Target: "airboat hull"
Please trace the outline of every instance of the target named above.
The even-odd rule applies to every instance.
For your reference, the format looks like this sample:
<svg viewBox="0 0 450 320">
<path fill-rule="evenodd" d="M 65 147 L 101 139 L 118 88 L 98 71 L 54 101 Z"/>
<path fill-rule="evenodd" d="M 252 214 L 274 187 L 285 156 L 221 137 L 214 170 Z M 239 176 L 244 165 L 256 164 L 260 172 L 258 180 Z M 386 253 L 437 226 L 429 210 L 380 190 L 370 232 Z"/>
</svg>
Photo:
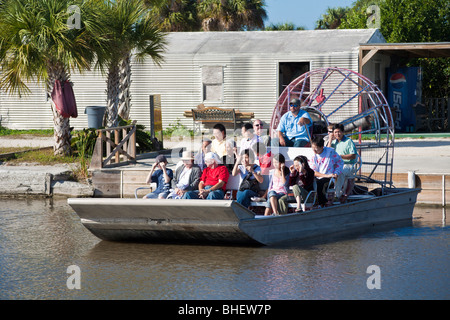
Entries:
<svg viewBox="0 0 450 320">
<path fill-rule="evenodd" d="M 103 240 L 118 241 L 168 242 L 183 243 L 212 243 L 255 245 L 271 245 L 342 233 L 352 232 L 391 222 L 411 219 L 413 210 L 419 189 L 395 189 L 395 193 L 315 210 L 308 211 L 303 214 L 292 214 L 266 217 L 258 216 L 234 201 L 222 200 L 155 200 L 131 199 L 79 198 L 69 199 L 68 202 L 81 219 L 82 224 L 96 236 Z"/>
</svg>

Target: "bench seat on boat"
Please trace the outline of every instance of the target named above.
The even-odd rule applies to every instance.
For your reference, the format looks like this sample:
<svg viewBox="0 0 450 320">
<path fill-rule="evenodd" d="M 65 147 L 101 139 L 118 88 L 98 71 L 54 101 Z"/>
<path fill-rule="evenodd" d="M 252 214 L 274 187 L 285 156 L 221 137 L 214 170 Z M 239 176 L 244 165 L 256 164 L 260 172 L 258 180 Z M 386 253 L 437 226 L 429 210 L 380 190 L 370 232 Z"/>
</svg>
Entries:
<svg viewBox="0 0 450 320">
<path fill-rule="evenodd" d="M 235 199 L 235 196 L 239 188 L 240 179 L 239 176 L 230 176 L 227 185 L 227 194 L 230 199 Z M 308 208 L 313 206 L 316 200 L 316 187 L 314 190 L 310 192 L 304 202 L 308 204 Z M 267 190 L 269 182 L 270 176 L 268 175 L 264 175 L 264 181 L 260 185 L 261 190 L 263 191 Z M 250 204 L 251 207 L 266 207 L 266 201 L 252 201 Z M 288 202 L 288 208 L 296 208 L 297 204 L 294 199 L 294 202 Z M 292 190 L 287 194 L 293 197 Z"/>
</svg>

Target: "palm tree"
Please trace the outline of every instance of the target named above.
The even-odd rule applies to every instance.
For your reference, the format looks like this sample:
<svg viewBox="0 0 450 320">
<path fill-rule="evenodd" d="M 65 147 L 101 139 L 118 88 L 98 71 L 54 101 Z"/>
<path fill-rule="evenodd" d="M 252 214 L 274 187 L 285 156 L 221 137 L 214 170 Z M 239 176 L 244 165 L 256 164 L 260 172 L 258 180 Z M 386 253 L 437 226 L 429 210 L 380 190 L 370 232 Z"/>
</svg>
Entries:
<svg viewBox="0 0 450 320">
<path fill-rule="evenodd" d="M 205 31 L 230 31 L 247 30 L 264 29 L 264 21 L 267 17 L 264 0 L 199 0 L 197 5 L 199 18 L 202 20 L 202 29 Z"/>
<path fill-rule="evenodd" d="M 306 30 L 306 28 L 302 26 L 300 26 L 296 27 L 293 23 L 289 22 L 284 22 L 286 23 L 271 24 L 268 26 L 266 26 L 264 30 L 267 31 L 280 31 L 299 30 Z"/>
<path fill-rule="evenodd" d="M 157 28 L 147 14 L 147 7 L 142 0 L 118 0 L 105 2 L 107 13 L 102 21 L 109 41 L 109 54 L 104 61 L 100 60 L 100 65 L 107 69 L 107 127 L 117 126 L 118 115 L 125 119 L 128 119 L 131 106 L 130 86 L 131 84 L 131 64 L 132 52 L 135 52 L 136 61 L 141 62 L 148 56 L 152 58 L 155 63 L 159 64 L 163 61 L 162 54 L 164 51 L 166 42 L 164 33 Z"/>
<path fill-rule="evenodd" d="M 149 14 L 151 19 L 156 22 L 161 30 L 169 32 L 174 31 L 199 31 L 201 26 L 199 22 L 198 23 L 196 4 L 197 0 L 145 0 L 144 2 L 150 10 Z"/>
<path fill-rule="evenodd" d="M 326 13 L 322 15 L 322 18 L 317 21 L 316 24 L 316 29 L 337 29 L 340 25 L 343 20 L 346 16 L 350 9 L 349 7 L 342 7 L 330 8 L 331 7 L 327 8 Z"/>
<path fill-rule="evenodd" d="M 97 23 L 100 12 L 97 7 L 98 1 L 50 0 L 5 0 L 0 9 L 0 62 L 2 70 L 2 76 L 0 80 L 0 87 L 11 93 L 16 92 L 20 95 L 30 92 L 25 82 L 36 80 L 45 84 L 48 97 L 50 97 L 56 80 L 65 81 L 70 79 L 70 72 L 75 69 L 81 71 L 89 69 L 98 48 L 93 51 L 93 47 L 101 43 L 96 34 L 98 34 Z M 69 118 L 64 118 L 56 109 L 52 100 L 51 104 L 53 116 L 55 141 L 54 150 L 56 155 L 62 154 L 67 155 L 71 153 L 70 140 L 70 127 Z M 82 20 L 81 29 L 69 29 L 67 24 L 69 16 L 68 9 L 69 5 L 77 5 L 80 9 Z"/>
</svg>

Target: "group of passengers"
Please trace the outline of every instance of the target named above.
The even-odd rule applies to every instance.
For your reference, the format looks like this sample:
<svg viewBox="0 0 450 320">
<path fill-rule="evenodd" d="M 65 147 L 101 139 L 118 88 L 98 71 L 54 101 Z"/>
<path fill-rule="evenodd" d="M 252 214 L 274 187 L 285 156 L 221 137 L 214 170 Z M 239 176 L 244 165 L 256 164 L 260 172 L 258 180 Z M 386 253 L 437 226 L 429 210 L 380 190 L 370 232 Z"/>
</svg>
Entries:
<svg viewBox="0 0 450 320">
<path fill-rule="evenodd" d="M 236 201 L 246 207 L 250 206 L 253 198 L 266 198 L 265 215 L 277 215 L 287 213 L 290 186 L 296 202 L 295 212 L 302 212 L 302 204 L 310 191 L 316 189 L 319 207 L 327 204 L 327 188 L 333 178 L 337 197 L 343 203 L 354 186 L 346 181 L 353 175 L 357 153 L 355 145 L 352 140 L 344 135 L 344 126 L 341 124 L 329 125 L 326 145 L 321 134 L 311 138 L 310 128 L 313 122 L 307 111 L 301 109 L 303 101 L 292 99 L 289 106 L 290 110 L 281 117 L 277 130 L 279 135 L 271 140 L 269 136 L 262 135 L 263 121 L 255 120 L 253 124 L 246 123 L 242 128 L 242 139 L 239 145 L 239 153 L 234 139 L 227 139 L 225 127 L 219 123 L 213 127 L 214 140 L 204 139 L 200 149 L 195 155 L 190 151 L 184 151 L 181 159 L 182 163 L 178 164 L 174 172 L 167 165 L 167 159 L 162 155 L 158 156 L 147 178 L 146 183 L 156 182 L 157 189 L 143 197 L 154 199 L 206 199 L 211 200 L 224 199 L 229 175 L 240 176 L 239 188 L 236 194 Z M 303 155 L 296 156 L 291 166 L 287 167 L 285 158 L 282 153 L 273 154 L 266 146 L 306 147 L 309 143 L 314 154 L 309 160 Z M 270 176 L 267 190 L 261 190 L 260 186 L 263 182 L 265 174 Z"/>
</svg>

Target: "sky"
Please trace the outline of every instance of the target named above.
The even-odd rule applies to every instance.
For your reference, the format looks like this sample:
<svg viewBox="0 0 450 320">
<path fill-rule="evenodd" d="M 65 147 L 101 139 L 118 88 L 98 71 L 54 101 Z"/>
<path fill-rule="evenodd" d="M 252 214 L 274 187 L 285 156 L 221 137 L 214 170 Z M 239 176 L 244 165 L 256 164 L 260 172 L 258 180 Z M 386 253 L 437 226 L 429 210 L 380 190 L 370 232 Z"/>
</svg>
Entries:
<svg viewBox="0 0 450 320">
<path fill-rule="evenodd" d="M 320 19 L 321 15 L 325 13 L 328 7 L 344 7 L 351 6 L 357 0 L 265 0 L 266 6 L 266 11 L 268 14 L 268 18 L 265 22 L 266 26 L 273 24 L 279 24 L 287 22 L 291 22 L 297 27 L 302 26 L 309 30 L 314 30 L 316 21 Z"/>
</svg>

